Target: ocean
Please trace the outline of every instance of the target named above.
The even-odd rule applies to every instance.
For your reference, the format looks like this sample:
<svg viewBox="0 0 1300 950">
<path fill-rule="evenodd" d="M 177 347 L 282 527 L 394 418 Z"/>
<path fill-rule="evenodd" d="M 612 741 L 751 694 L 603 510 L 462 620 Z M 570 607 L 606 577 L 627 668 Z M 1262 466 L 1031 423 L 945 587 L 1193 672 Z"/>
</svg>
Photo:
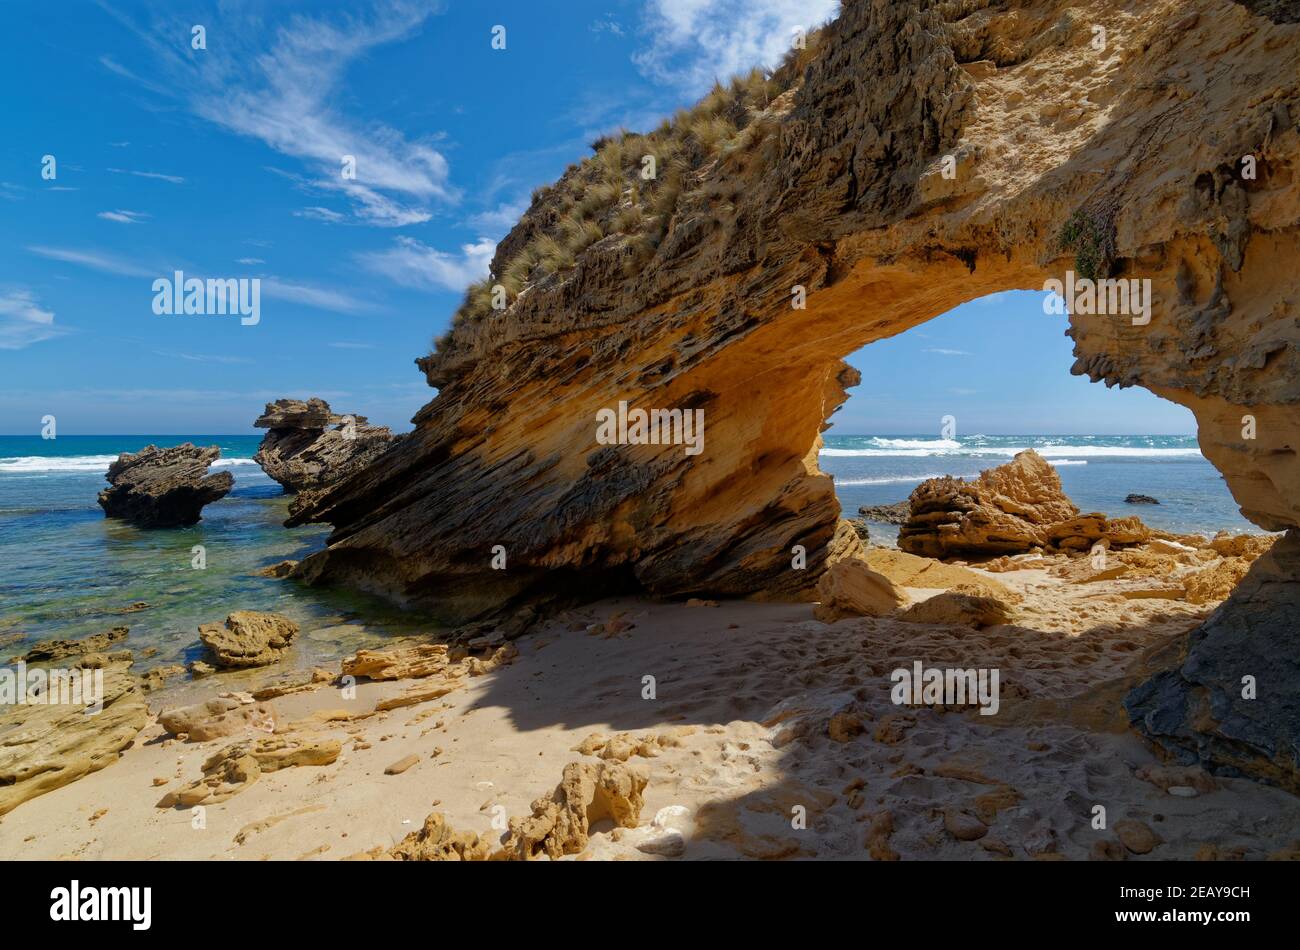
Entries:
<svg viewBox="0 0 1300 950">
<path fill-rule="evenodd" d="M 298 620 L 305 632 L 295 647 L 294 665 L 331 664 L 356 649 L 436 629 L 432 620 L 352 592 L 311 589 L 250 573 L 285 558 L 299 558 L 323 545 L 328 526 L 282 527 L 290 499 L 252 460 L 259 435 L 121 436 L 0 437 L 0 659 L 20 653 L 33 641 L 52 637 L 77 638 L 123 624 L 132 628 L 126 645 L 136 652 L 138 670 L 201 658 L 197 627 L 238 609 L 273 610 Z M 900 502 L 923 479 L 945 474 L 970 477 L 1032 446 L 1058 467 L 1065 490 L 1084 511 L 1140 515 L 1149 525 L 1177 532 L 1256 531 L 1238 512 L 1222 479 L 1200 453 L 1192 436 L 971 436 L 947 441 L 919 436 L 832 436 L 827 437 L 820 465 L 833 476 L 845 516 L 856 516 L 858 506 Z M 104 517 L 96 501 L 107 468 L 120 452 L 136 451 L 151 442 L 165 446 L 188 442 L 221 447 L 221 466 L 234 473 L 235 487 L 227 497 L 205 508 L 201 523 L 186 529 L 143 531 Z M 1161 505 L 1126 505 L 1122 499 L 1131 492 L 1155 496 Z M 896 538 L 896 526 L 872 525 L 873 538 Z M 193 568 L 193 548 L 205 549 L 206 568 Z M 123 609 L 142 600 L 149 608 L 124 614 Z"/>
</svg>

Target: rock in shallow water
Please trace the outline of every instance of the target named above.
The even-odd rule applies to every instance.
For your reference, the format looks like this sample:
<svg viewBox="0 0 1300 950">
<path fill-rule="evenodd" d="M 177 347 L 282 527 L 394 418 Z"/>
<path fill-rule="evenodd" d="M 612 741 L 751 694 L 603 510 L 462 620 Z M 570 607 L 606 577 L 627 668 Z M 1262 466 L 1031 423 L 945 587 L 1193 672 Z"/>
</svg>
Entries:
<svg viewBox="0 0 1300 950">
<path fill-rule="evenodd" d="M 255 427 L 268 429 L 254 457 L 264 472 L 290 492 L 317 490 L 339 481 L 383 452 L 394 437 L 387 427 L 371 425 L 364 416 L 335 414 L 323 399 L 313 398 L 308 400 L 282 399 L 266 405 L 264 413 L 254 423 Z"/>
<path fill-rule="evenodd" d="M 200 641 L 207 647 L 217 667 L 236 668 L 262 666 L 280 659 L 288 649 L 299 630 L 298 625 L 288 618 L 278 614 L 253 611 L 235 611 L 228 616 L 224 624 L 214 623 L 203 624 L 199 628 Z"/>
<path fill-rule="evenodd" d="M 198 523 L 203 507 L 225 496 L 234 485 L 233 475 L 227 471 L 207 475 L 207 468 L 221 456 L 218 446 L 198 447 L 189 442 L 171 448 L 161 449 L 151 444 L 137 453 L 123 453 L 109 468 L 105 478 L 112 484 L 98 494 L 98 501 L 108 517 L 122 519 L 143 528 L 182 527 Z"/>
</svg>

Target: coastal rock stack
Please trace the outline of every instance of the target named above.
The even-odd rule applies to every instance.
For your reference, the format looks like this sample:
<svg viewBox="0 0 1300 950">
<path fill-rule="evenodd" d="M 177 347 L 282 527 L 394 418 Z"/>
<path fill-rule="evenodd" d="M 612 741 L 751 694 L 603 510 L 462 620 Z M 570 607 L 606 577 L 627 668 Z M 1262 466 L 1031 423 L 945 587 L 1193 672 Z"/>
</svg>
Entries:
<svg viewBox="0 0 1300 950">
<path fill-rule="evenodd" d="M 498 244 L 487 283 L 471 292 L 448 334 L 418 364 L 438 394 L 414 419 L 416 430 L 365 468 L 299 508 L 295 519 L 333 524 L 328 547 L 299 564 L 300 577 L 473 612 L 563 588 L 588 598 L 633 587 L 662 596 L 813 596 L 840 513 L 832 482 L 817 466 L 820 433 L 857 379 L 842 357 L 990 293 L 1112 281 L 1112 293 L 1079 295 L 1057 319 L 1074 342 L 1074 373 L 1111 386 L 1142 386 L 1195 412 L 1203 454 L 1220 470 L 1246 517 L 1269 531 L 1300 526 L 1300 352 L 1296 332 L 1300 286 L 1300 51 L 1286 13 L 1275 4 L 1204 2 L 1137 12 L 1117 0 L 1097 0 L 1086 19 L 1062 17 L 1057 2 L 1020 0 L 969 12 L 964 4 L 854 2 L 754 93 L 722 87 L 683 122 L 644 136 L 616 137 L 537 195 L 517 226 Z M 702 452 L 689 455 L 679 443 L 598 443 L 596 419 L 620 405 L 704 413 Z M 649 183 L 638 177 L 642 155 L 672 156 L 674 174 Z M 1089 23 L 1123 22 L 1098 52 Z M 589 213 L 579 236 L 564 213 L 582 200 Z M 1139 294 L 1149 307 L 1123 307 L 1120 292 Z M 708 128 L 722 136 L 714 149 L 696 131 Z M 505 310 L 491 306 L 496 284 L 505 292 Z"/>
<path fill-rule="evenodd" d="M 198 447 L 189 442 L 165 450 L 150 444 L 138 453 L 124 453 L 109 467 L 106 477 L 111 486 L 99 492 L 98 501 L 108 517 L 122 519 L 143 528 L 181 527 L 195 524 L 200 520 L 203 507 L 225 496 L 234 485 L 233 475 L 227 471 L 207 475 L 208 467 L 221 456 L 218 446 Z"/>
<path fill-rule="evenodd" d="M 254 422 L 254 427 L 268 429 L 254 457 L 264 472 L 290 492 L 317 490 L 339 481 L 383 452 L 394 437 L 388 428 L 369 424 L 365 416 L 342 415 L 332 412 L 326 401 L 314 397 L 308 400 L 282 399 L 266 405 L 264 413 Z"/>
<path fill-rule="evenodd" d="M 1100 541 L 1108 547 L 1141 543 L 1149 537 L 1149 531 L 1137 517 L 1113 519 L 1101 513 L 1079 514 L 1079 510 L 1063 491 L 1058 474 L 1050 464 L 1033 450 L 1025 450 L 1005 465 L 984 471 L 973 481 L 947 476 L 923 481 L 910 496 L 910 515 L 900 529 L 899 548 L 911 554 L 937 558 L 996 556 L 1045 549 L 1084 552 Z"/>
</svg>

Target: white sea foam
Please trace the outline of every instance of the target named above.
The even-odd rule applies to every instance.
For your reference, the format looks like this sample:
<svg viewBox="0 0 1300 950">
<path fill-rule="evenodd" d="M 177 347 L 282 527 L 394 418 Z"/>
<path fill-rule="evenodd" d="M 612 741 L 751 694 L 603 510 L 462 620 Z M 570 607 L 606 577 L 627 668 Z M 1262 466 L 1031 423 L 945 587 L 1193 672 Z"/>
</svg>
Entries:
<svg viewBox="0 0 1300 950">
<path fill-rule="evenodd" d="M 18 474 L 64 472 L 106 472 L 109 466 L 118 459 L 118 455 L 96 455 L 90 456 L 46 457 L 40 456 L 6 457 L 0 459 L 0 473 L 13 473 Z M 257 464 L 250 458 L 221 458 L 212 463 L 213 467 L 230 467 Z"/>
<path fill-rule="evenodd" d="M 965 446 L 958 449 L 900 448 L 865 448 L 859 449 L 823 448 L 820 454 L 830 457 L 1011 457 L 1030 448 L 1049 460 L 1065 457 L 1082 456 L 1094 458 L 1191 458 L 1202 457 L 1199 448 L 1158 448 L 1090 445 L 1086 446 L 1042 446 L 997 447 L 983 446 Z"/>
</svg>

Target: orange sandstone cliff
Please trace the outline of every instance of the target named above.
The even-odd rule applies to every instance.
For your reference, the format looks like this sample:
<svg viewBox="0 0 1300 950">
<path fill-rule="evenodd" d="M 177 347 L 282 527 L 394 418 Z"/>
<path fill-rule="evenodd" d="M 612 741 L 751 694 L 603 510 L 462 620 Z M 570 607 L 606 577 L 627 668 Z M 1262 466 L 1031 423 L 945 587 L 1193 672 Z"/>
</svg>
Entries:
<svg viewBox="0 0 1300 950">
<path fill-rule="evenodd" d="M 530 209 L 498 247 L 488 282 L 473 289 L 450 331 L 419 364 L 438 395 L 416 416 L 414 433 L 295 513 L 294 520 L 332 523 L 329 545 L 298 568 L 308 582 L 346 584 L 472 616 L 542 596 L 596 597 L 609 592 L 809 598 L 825 568 L 839 513 L 831 481 L 816 465 L 821 431 L 858 377 L 841 358 L 985 294 L 1080 278 L 1149 281 L 1149 319 L 1079 306 L 1055 319 L 1076 344 L 1073 372 L 1110 385 L 1140 385 L 1195 412 L 1202 448 L 1254 524 L 1291 533 L 1242 583 L 1270 605 L 1244 621 L 1236 597 L 1210 619 L 1221 635 L 1194 635 L 1177 667 L 1129 697 L 1133 722 L 1176 755 L 1294 785 L 1300 775 L 1300 612 L 1294 567 L 1300 511 L 1300 356 L 1300 128 L 1300 10 L 1295 2 L 1166 0 L 1151 3 L 957 0 L 846 0 L 841 14 L 771 77 L 757 74 L 723 87 L 657 131 L 599 142 L 597 154 L 536 193 Z M 598 443 L 596 414 L 624 401 L 632 408 L 704 410 L 704 449 L 692 456 L 679 445 Z M 1243 675 L 1259 678 L 1258 698 L 1240 699 Z"/>
</svg>

